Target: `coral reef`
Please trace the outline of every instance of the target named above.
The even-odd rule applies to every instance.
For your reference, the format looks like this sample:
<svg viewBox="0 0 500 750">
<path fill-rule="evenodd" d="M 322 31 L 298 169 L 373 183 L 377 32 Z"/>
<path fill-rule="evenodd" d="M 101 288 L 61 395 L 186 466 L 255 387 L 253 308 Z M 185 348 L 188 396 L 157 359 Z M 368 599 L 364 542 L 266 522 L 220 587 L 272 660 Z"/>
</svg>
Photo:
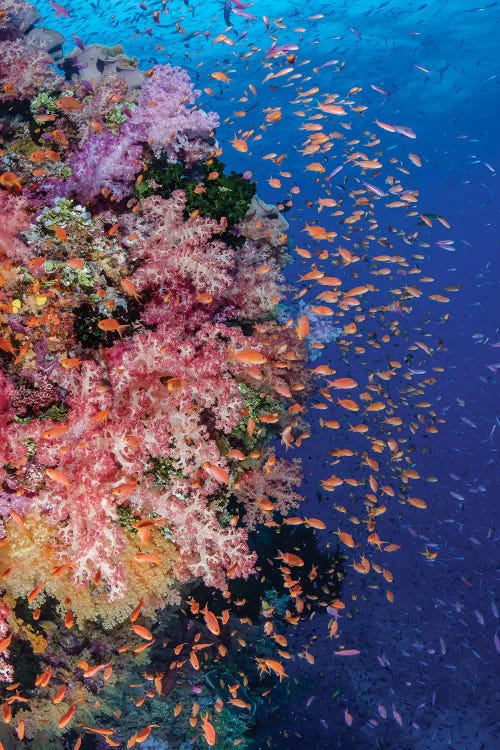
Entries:
<svg viewBox="0 0 500 750">
<path fill-rule="evenodd" d="M 193 696 L 202 691 L 202 713 L 194 697 L 174 741 L 167 731 L 158 740 L 178 748 L 211 720 L 223 748 L 243 733 L 254 712 L 260 677 L 252 664 L 253 688 L 239 678 L 240 698 L 221 697 L 204 675 L 230 651 L 234 622 L 248 626 L 248 639 L 259 643 L 269 632 L 230 613 L 229 604 L 242 582 L 254 583 L 260 554 L 255 529 L 301 503 L 299 463 L 277 460 L 267 443 L 280 436 L 286 447 L 307 437 L 301 406 L 308 391 L 307 352 L 296 331 L 275 321 L 275 309 L 283 293 L 281 270 L 287 259 L 286 223 L 278 211 L 255 197 L 255 186 L 234 173 L 226 176 L 214 135 L 218 115 L 200 110 L 188 73 L 168 65 L 154 67 L 143 80 L 120 48 L 79 48 L 70 61 L 85 77 L 66 66 L 69 81 L 47 64 L 48 34 L 30 33 L 30 4 L 4 2 L 1 7 L 9 29 L 0 43 L 2 106 L 0 173 L 0 495 L 2 582 L 0 679 L 20 682 L 13 726 L 36 746 L 58 741 L 78 723 L 85 726 L 123 717 L 115 736 L 132 744 L 146 741 L 153 726 L 168 726 L 175 700 L 187 702 L 185 686 L 178 685 L 177 674 L 188 675 Z M 286 578 L 284 617 L 291 619 L 312 606 Z M 263 591 L 250 598 L 258 621 Z M 124 692 L 123 686 L 143 685 L 143 695 Z M 134 710 L 144 704 L 143 731 Z M 272 659 L 274 642 L 258 648 Z"/>
</svg>

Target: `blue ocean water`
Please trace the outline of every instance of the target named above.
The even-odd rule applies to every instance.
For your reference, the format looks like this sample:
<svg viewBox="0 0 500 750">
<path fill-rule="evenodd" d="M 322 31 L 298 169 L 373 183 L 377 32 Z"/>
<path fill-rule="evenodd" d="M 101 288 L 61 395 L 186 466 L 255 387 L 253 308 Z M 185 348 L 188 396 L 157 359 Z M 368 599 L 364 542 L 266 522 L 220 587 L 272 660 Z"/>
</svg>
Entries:
<svg viewBox="0 0 500 750">
<path fill-rule="evenodd" d="M 499 167 L 500 73 L 498 62 L 500 7 L 496 2 L 369 3 L 365 2 L 325 3 L 261 2 L 232 5 L 228 30 L 221 2 L 179 3 L 66 0 L 67 18 L 46 2 L 36 2 L 45 25 L 63 32 L 70 50 L 73 34 L 86 43 L 122 44 L 143 68 L 165 62 L 186 67 L 202 93 L 200 106 L 218 111 L 222 123 L 217 135 L 228 168 L 252 173 L 264 201 L 284 201 L 292 184 L 300 189 L 286 215 L 293 243 L 305 246 L 304 225 L 324 217 L 328 230 L 342 232 L 331 212 L 317 213 L 318 185 L 301 152 L 307 134 L 301 131 L 296 81 L 280 76 L 264 82 L 273 58 L 266 54 L 274 45 L 292 44 L 301 87 L 345 96 L 357 86 L 356 103 L 366 107 L 352 126 L 352 139 L 361 138 L 376 120 L 410 127 L 417 139 L 381 132 L 385 155 L 417 152 L 423 167 L 411 171 L 411 188 L 419 191 L 419 211 L 445 217 L 451 228 L 437 225 L 421 266 L 442 288 L 460 286 L 441 310 L 424 299 L 415 309 L 407 335 L 419 340 L 423 324 L 442 341 L 439 361 L 446 373 L 424 392 L 441 421 L 438 435 L 415 435 L 412 447 L 428 509 L 406 509 L 380 525 L 380 535 L 402 546 L 392 561 L 394 604 L 350 574 L 345 584 L 359 603 L 344 626 L 344 646 L 361 650 L 357 659 L 339 661 L 318 617 L 296 639 L 318 638 L 311 649 L 316 661 L 294 660 L 288 673 L 308 687 L 299 699 L 293 692 L 255 747 L 363 748 L 489 750 L 500 748 L 498 672 L 500 635 L 498 577 L 498 451 L 500 428 L 498 402 L 499 334 L 499 215 L 496 202 Z M 304 450 L 309 493 L 307 511 L 328 520 L 331 543 L 340 520 L 329 499 L 317 497 L 318 476 L 327 477 L 328 451 L 337 446 L 317 428 Z M 416 371 L 414 381 L 430 376 L 432 365 L 417 351 L 407 364 Z M 331 178 L 333 197 L 352 187 L 353 176 L 344 169 Z M 239 153 L 227 144 L 237 134 L 251 132 L 249 153 Z M 328 173 L 343 163 L 341 147 L 322 157 Z M 391 209 L 376 211 L 381 225 L 392 226 Z M 281 119 L 271 125 L 264 121 L 269 108 L 280 109 Z M 281 171 L 291 172 L 277 189 L 267 182 Z M 397 215 L 397 226 L 414 232 L 416 222 Z M 337 362 L 340 357 L 333 343 L 321 361 Z M 294 281 L 302 269 L 298 260 L 286 271 Z M 279 166 L 263 156 L 286 154 Z M 215 71 L 225 72 L 231 83 L 212 78 Z M 364 366 L 380 368 L 375 353 Z M 434 561 L 424 558 L 425 549 L 439 553 Z M 350 727 L 346 723 L 345 710 L 353 717 Z"/>
</svg>

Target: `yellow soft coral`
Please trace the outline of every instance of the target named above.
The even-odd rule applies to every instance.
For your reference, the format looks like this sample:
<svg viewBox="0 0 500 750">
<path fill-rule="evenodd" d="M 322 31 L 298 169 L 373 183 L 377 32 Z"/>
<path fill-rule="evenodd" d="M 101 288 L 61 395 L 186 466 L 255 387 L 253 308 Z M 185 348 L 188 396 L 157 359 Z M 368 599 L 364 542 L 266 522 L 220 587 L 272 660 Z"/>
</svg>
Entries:
<svg viewBox="0 0 500 750">
<path fill-rule="evenodd" d="M 43 634 L 35 632 L 31 626 L 13 614 L 10 618 L 9 622 L 11 626 L 12 632 L 26 638 L 30 643 L 34 654 L 40 654 L 45 652 L 47 648 L 47 639 Z"/>
<path fill-rule="evenodd" d="M 127 583 L 125 596 L 110 603 L 104 583 L 92 584 L 88 587 L 76 587 L 71 577 L 71 566 L 59 573 L 62 561 L 58 556 L 59 544 L 53 529 L 40 514 L 29 513 L 23 519 L 24 525 L 23 529 L 11 521 L 6 523 L 7 537 L 4 544 L 0 549 L 0 563 L 3 570 L 11 569 L 3 584 L 5 593 L 17 599 L 30 597 L 32 607 L 41 606 L 47 595 L 57 600 L 61 614 L 70 609 L 79 626 L 89 621 L 100 621 L 104 628 L 110 629 L 125 621 L 139 602 L 143 602 L 142 614 L 153 616 L 156 609 L 178 601 L 177 585 L 173 573 L 173 567 L 177 557 L 177 549 L 174 543 L 164 537 L 156 527 L 151 532 L 147 551 L 157 562 L 144 562 L 140 556 L 144 551 L 138 536 L 126 535 L 126 547 L 123 553 Z M 35 595 L 35 589 L 43 584 L 39 593 Z"/>
</svg>

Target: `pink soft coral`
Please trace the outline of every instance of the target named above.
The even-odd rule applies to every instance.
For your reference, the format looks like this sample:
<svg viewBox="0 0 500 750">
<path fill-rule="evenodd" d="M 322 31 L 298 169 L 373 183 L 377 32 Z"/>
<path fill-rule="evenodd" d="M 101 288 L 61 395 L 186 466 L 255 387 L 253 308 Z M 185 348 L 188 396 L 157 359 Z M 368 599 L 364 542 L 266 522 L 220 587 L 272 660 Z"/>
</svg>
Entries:
<svg viewBox="0 0 500 750">
<path fill-rule="evenodd" d="M 293 509 L 299 506 L 304 497 L 297 492 L 302 483 L 301 462 L 297 459 L 290 461 L 284 460 L 268 461 L 270 452 L 266 451 L 260 460 L 259 466 L 246 472 L 239 479 L 235 493 L 238 499 L 244 506 L 246 512 L 244 522 L 247 529 L 254 529 L 257 523 L 261 523 L 268 519 L 268 515 L 259 506 L 259 501 L 266 500 L 272 500 L 276 512 L 286 516 Z"/>
<path fill-rule="evenodd" d="M 253 572 L 257 556 L 249 551 L 247 541 L 247 533 L 242 529 L 237 529 L 230 525 L 223 527 L 212 510 L 208 506 L 201 493 L 192 490 L 188 496 L 173 499 L 171 509 L 173 521 L 172 526 L 173 536 L 180 549 L 180 553 L 176 569 L 181 580 L 188 580 L 194 577 L 202 577 L 206 584 L 222 589 L 226 586 L 226 573 L 230 578 L 237 577 L 247 578 Z"/>
<path fill-rule="evenodd" d="M 54 70 L 49 67 L 53 62 L 46 52 L 38 47 L 35 42 L 28 39 L 0 42 L 0 101 L 8 102 L 14 99 L 22 100 L 34 98 L 41 91 L 52 91 L 61 85 L 61 78 Z"/>
<path fill-rule="evenodd" d="M 213 238 L 224 230 L 217 220 L 199 216 L 186 222 L 183 217 L 186 198 L 183 191 L 178 190 L 167 200 L 157 196 L 146 198 L 141 205 L 142 212 L 139 225 L 147 236 L 136 252 L 139 258 L 147 262 L 140 266 L 132 278 L 138 289 L 163 287 L 167 290 L 184 281 L 189 282 L 195 292 L 207 292 L 217 296 L 222 296 L 232 283 L 231 271 L 234 265 L 234 250 L 221 241 Z"/>
<path fill-rule="evenodd" d="M 71 408 L 65 440 L 72 444 L 72 449 L 61 456 L 59 444 L 41 439 L 47 425 L 36 421 L 24 429 L 30 430 L 33 439 L 37 430 L 39 447 L 36 460 L 45 468 L 56 468 L 66 476 L 69 484 L 65 486 L 47 477 L 44 489 L 39 492 L 32 505 L 35 510 L 49 514 L 50 523 L 57 524 L 59 538 L 64 544 L 64 553 L 76 561 L 73 569 L 75 582 L 80 585 L 88 583 L 98 567 L 108 586 L 111 598 L 122 596 L 125 590 L 124 571 L 119 554 L 124 546 L 122 531 L 116 523 L 116 502 L 113 496 L 113 487 L 120 476 L 120 467 L 114 459 L 111 447 L 113 443 L 113 425 L 105 420 L 95 420 L 96 414 L 102 414 L 113 405 L 111 396 L 102 386 L 102 370 L 94 363 L 86 362 L 79 372 L 74 372 L 66 379 L 66 385 L 71 385 L 71 394 L 68 399 Z"/>
<path fill-rule="evenodd" d="M 123 410 L 128 402 L 139 405 L 139 400 L 145 401 L 150 420 L 160 418 L 169 420 L 169 413 L 177 402 L 185 415 L 188 408 L 195 405 L 191 412 L 209 410 L 215 426 L 219 429 L 230 432 L 238 422 L 242 401 L 237 382 L 230 374 L 231 346 L 242 346 L 245 338 L 235 330 L 220 324 L 207 323 L 194 332 L 188 330 L 184 320 L 165 304 L 164 321 L 155 332 L 148 331 L 136 336 L 131 346 L 117 345 L 118 352 L 109 351 L 106 356 L 114 363 L 108 374 L 116 398 L 120 397 Z M 172 391 L 160 381 L 176 378 L 180 390 Z M 156 398 L 159 402 L 153 412 L 148 400 L 153 403 Z M 154 392 L 146 398 L 147 389 L 154 385 Z M 155 453 L 161 453 L 161 445 Z"/>
<path fill-rule="evenodd" d="M 208 497 L 221 489 L 203 468 L 207 462 L 223 466 L 225 462 L 211 433 L 212 427 L 229 432 L 239 420 L 243 401 L 236 382 L 229 372 L 229 346 L 243 345 L 243 337 L 220 325 L 207 324 L 187 337 L 183 317 L 169 314 L 165 305 L 166 321 L 155 331 L 145 332 L 106 350 L 106 369 L 87 361 L 80 369 L 60 373 L 60 383 L 68 392 L 69 413 L 64 441 L 72 445 L 72 450 L 61 453 L 58 445 L 40 438 L 45 426 L 37 421 L 17 429 L 24 439 L 34 439 L 39 445 L 37 459 L 41 465 L 61 471 L 71 484 L 64 486 L 49 480 L 33 502 L 33 509 L 46 514 L 58 527 L 58 537 L 64 544 L 65 554 L 74 560 L 74 581 L 81 585 L 89 582 L 98 567 L 112 599 L 122 596 L 126 586 L 126 573 L 119 554 L 124 544 L 123 529 L 116 523 L 120 500 L 114 488 L 131 481 L 135 484 L 127 498 L 127 503 L 138 518 L 150 513 L 165 518 L 179 549 L 179 562 L 174 572 L 183 581 L 189 574 L 202 577 L 206 584 L 223 586 L 225 569 L 248 572 L 253 566 L 244 531 L 220 527 L 215 513 L 209 508 Z M 171 459 L 174 473 L 169 487 L 160 491 L 151 480 L 151 458 Z M 134 450 L 129 445 L 129 435 L 134 436 Z M 168 381 L 176 383 L 171 390 Z"/>
</svg>

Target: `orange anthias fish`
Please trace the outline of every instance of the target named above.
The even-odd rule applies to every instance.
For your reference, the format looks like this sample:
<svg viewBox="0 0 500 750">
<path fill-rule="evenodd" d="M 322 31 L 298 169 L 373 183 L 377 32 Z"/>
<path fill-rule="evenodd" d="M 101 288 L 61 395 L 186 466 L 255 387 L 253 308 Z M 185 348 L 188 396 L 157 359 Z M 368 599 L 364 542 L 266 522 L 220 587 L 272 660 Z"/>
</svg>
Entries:
<svg viewBox="0 0 500 750">
<path fill-rule="evenodd" d="M 124 482 L 116 486 L 113 490 L 113 495 L 122 499 L 134 494 L 137 488 L 137 481 L 134 479 L 132 479 L 128 482 Z"/>
<path fill-rule="evenodd" d="M 205 293 L 201 292 L 196 294 L 196 299 L 202 304 L 209 304 L 214 301 L 213 300 L 213 296 L 209 293 Z"/>
<path fill-rule="evenodd" d="M 278 555 L 275 559 L 281 560 L 288 565 L 292 567 L 301 567 L 304 565 L 304 561 L 297 555 L 288 552 L 284 553 L 279 550 Z"/>
<path fill-rule="evenodd" d="M 15 355 L 16 351 L 11 342 L 7 339 L 1 336 L 0 337 L 0 349 L 13 355 Z"/>
<path fill-rule="evenodd" d="M 414 507 L 418 508 L 423 509 L 427 508 L 427 503 L 423 500 L 419 498 L 415 497 L 407 497 L 407 502 Z"/>
<path fill-rule="evenodd" d="M 67 610 L 64 621 L 65 625 L 68 629 L 72 628 L 74 624 L 74 618 L 73 614 L 71 610 Z"/>
<path fill-rule="evenodd" d="M 0 652 L 2 652 L 8 649 L 10 645 L 12 638 L 12 632 L 10 635 L 0 641 Z"/>
<path fill-rule="evenodd" d="M 96 665 L 92 667 L 84 667 L 83 677 L 88 678 L 92 678 L 101 671 L 109 667 L 111 663 L 102 664 Z"/>
<path fill-rule="evenodd" d="M 337 399 L 337 401 L 338 405 L 345 409 L 349 411 L 355 411 L 353 412 L 359 411 L 359 406 L 357 403 L 350 399 Z"/>
<path fill-rule="evenodd" d="M 309 320 L 307 315 L 302 315 L 299 319 L 297 325 L 296 330 L 298 338 L 301 340 L 305 339 L 310 332 L 310 327 Z"/>
<path fill-rule="evenodd" d="M 242 364 L 257 365 L 263 364 L 267 362 L 267 358 L 260 351 L 251 349 L 246 349 L 241 351 L 235 352 L 236 351 L 231 352 L 232 358 L 236 360 Z"/>
<path fill-rule="evenodd" d="M 149 630 L 143 626 L 135 624 L 133 624 L 132 629 L 136 634 L 142 638 L 147 641 L 153 641 L 153 636 Z"/>
<path fill-rule="evenodd" d="M 330 104 L 318 104 L 318 109 L 325 113 L 339 116 L 347 113 L 344 107 L 340 105 Z"/>
<path fill-rule="evenodd" d="M 151 724 L 138 731 L 135 736 L 135 742 L 139 744 L 143 743 L 149 736 L 153 728 L 159 726 L 155 724 Z"/>
<path fill-rule="evenodd" d="M 51 132 L 47 134 L 50 135 L 54 141 L 60 145 L 65 146 L 69 143 L 68 142 L 62 130 L 58 129 L 51 131 Z"/>
<path fill-rule="evenodd" d="M 104 421 L 108 419 L 110 413 L 110 409 L 104 409 L 99 411 L 90 418 L 90 421 L 94 423 L 98 423 Z"/>
<path fill-rule="evenodd" d="M 70 721 L 74 714 L 77 705 L 73 702 L 70 706 L 66 713 L 61 717 L 58 723 L 58 728 L 63 729 Z"/>
<path fill-rule="evenodd" d="M 19 177 L 18 177 L 12 172 L 5 172 L 0 175 L 0 185 L 8 189 L 12 189 L 15 191 L 20 192 L 22 189 L 22 185 Z"/>
<path fill-rule="evenodd" d="M 353 538 L 351 534 L 347 532 L 344 532 L 339 529 L 335 533 L 339 536 L 340 541 L 348 547 L 353 548 L 355 547 L 355 543 Z"/>
<path fill-rule="evenodd" d="M 143 600 L 141 599 L 137 606 L 134 609 L 130 616 L 130 620 L 133 624 L 137 619 L 143 606 Z"/>
<path fill-rule="evenodd" d="M 134 555 L 134 560 L 140 563 L 145 563 L 160 564 L 162 560 L 159 556 L 152 553 L 138 553 Z"/>
<path fill-rule="evenodd" d="M 41 163 L 47 159 L 47 151 L 45 150 L 36 150 L 32 152 L 31 152 L 29 156 L 30 161 L 40 164 Z"/>
<path fill-rule="evenodd" d="M 66 358 L 61 360 L 60 362 L 63 368 L 67 369 L 71 369 L 79 367 L 82 363 L 81 359 L 74 357 L 76 358 Z"/>
<path fill-rule="evenodd" d="M 204 617 L 207 628 L 215 635 L 219 636 L 221 631 L 219 622 L 217 618 L 213 613 L 208 610 L 208 605 L 206 605 L 201 611 Z"/>
<path fill-rule="evenodd" d="M 227 471 L 220 467 L 216 465 L 206 461 L 203 467 L 208 474 L 216 481 L 221 484 L 225 484 L 229 483 L 230 477 Z"/>
<path fill-rule="evenodd" d="M 56 469 L 48 468 L 44 471 L 48 477 L 59 484 L 61 484 L 68 488 L 72 486 L 72 483 L 64 473 Z"/>
<path fill-rule="evenodd" d="M 248 145 L 247 141 L 241 138 L 234 137 L 230 142 L 236 150 L 242 153 L 244 153 L 248 152 Z"/>
<path fill-rule="evenodd" d="M 304 517 L 304 520 L 305 524 L 310 527 L 316 529 L 321 530 L 326 529 L 326 525 L 321 519 Z"/>
<path fill-rule="evenodd" d="M 59 425 L 49 429 L 42 433 L 42 439 L 49 440 L 53 440 L 58 438 L 65 434 L 69 430 L 69 425 L 65 424 L 66 425 Z"/>
<path fill-rule="evenodd" d="M 122 338 L 122 332 L 127 329 L 130 325 L 121 325 L 116 319 L 112 318 L 108 318 L 99 321 L 97 325 L 99 329 L 105 332 L 117 332 Z"/>
<path fill-rule="evenodd" d="M 337 233 L 330 231 L 328 231 L 323 227 L 315 225 L 306 224 L 304 229 L 313 239 L 322 240 L 326 240 L 330 241 L 334 239 Z"/>
<path fill-rule="evenodd" d="M 135 285 L 131 280 L 127 278 L 123 278 L 120 283 L 125 293 L 133 297 L 139 302 L 140 296 Z"/>
<path fill-rule="evenodd" d="M 227 83 L 230 83 L 231 79 L 224 73 L 220 71 L 216 71 L 211 73 L 211 77 L 216 80 Z"/>
<path fill-rule="evenodd" d="M 54 101 L 56 106 L 65 111 L 82 111 L 83 107 L 82 103 L 78 101 L 75 97 L 68 96 L 64 96 Z"/>
<path fill-rule="evenodd" d="M 344 378 L 339 378 L 333 381 L 327 380 L 327 386 L 335 389 L 347 389 L 356 388 L 358 385 L 357 381 L 351 378 L 346 377 Z"/>
<path fill-rule="evenodd" d="M 214 728 L 212 724 L 208 719 L 208 714 L 205 714 L 202 718 L 202 728 L 204 733 L 205 739 L 208 745 L 213 747 L 216 742 L 216 733 Z"/>
</svg>

